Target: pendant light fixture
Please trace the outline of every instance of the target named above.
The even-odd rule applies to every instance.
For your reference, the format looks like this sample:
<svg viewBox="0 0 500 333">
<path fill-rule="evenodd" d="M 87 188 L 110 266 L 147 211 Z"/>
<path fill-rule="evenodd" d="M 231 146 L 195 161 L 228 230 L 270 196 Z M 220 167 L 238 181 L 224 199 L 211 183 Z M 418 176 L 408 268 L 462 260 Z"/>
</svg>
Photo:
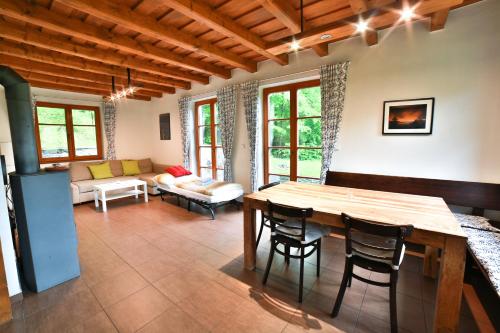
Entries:
<svg viewBox="0 0 500 333">
<path fill-rule="evenodd" d="M 116 77 L 112 76 L 112 93 L 108 99 L 108 101 L 113 102 L 113 103 L 118 102 L 122 99 L 132 95 L 136 92 L 137 88 L 132 85 L 131 82 L 131 75 L 130 68 L 127 68 L 127 87 L 118 92 L 116 91 L 115 82 L 115 78 Z"/>
</svg>

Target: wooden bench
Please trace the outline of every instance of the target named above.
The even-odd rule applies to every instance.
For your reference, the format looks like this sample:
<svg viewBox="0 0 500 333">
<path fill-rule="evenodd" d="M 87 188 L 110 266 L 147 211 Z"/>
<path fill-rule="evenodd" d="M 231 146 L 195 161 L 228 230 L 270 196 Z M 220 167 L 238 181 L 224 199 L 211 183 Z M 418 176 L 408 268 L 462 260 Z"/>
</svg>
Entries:
<svg viewBox="0 0 500 333">
<path fill-rule="evenodd" d="M 500 184 L 433 179 L 365 174 L 328 171 L 325 184 L 337 186 L 417 195 L 442 197 L 447 204 L 472 208 L 471 215 L 483 216 L 486 209 L 500 211 Z M 499 330 L 500 321 L 496 312 L 500 306 L 500 300 L 497 292 L 490 280 L 485 270 L 478 259 L 477 255 L 468 245 L 468 258 L 466 268 L 466 283 L 464 287 L 464 294 L 467 301 L 479 326 L 484 324 L 482 331 L 494 331 L 493 325 Z M 439 266 L 438 261 L 439 254 L 438 250 L 426 247 L 424 254 L 424 275 L 436 278 Z M 478 308 L 477 303 L 478 299 L 476 291 L 481 295 L 481 303 L 483 303 L 478 312 L 474 314 L 474 310 Z M 489 325 L 484 323 L 490 317 Z M 485 307 L 489 315 L 487 316 L 484 311 Z M 489 284 L 487 288 L 483 288 L 485 284 Z M 478 274 L 483 279 L 477 278 Z"/>
</svg>

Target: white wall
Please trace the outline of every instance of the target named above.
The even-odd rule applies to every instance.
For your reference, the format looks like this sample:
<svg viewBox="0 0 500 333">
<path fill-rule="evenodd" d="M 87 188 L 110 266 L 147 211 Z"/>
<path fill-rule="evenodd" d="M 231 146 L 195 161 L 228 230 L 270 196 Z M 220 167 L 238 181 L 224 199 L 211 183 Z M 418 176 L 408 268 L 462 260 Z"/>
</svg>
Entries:
<svg viewBox="0 0 500 333">
<path fill-rule="evenodd" d="M 300 79 L 303 71 L 317 69 L 322 64 L 333 63 L 347 60 L 351 62 L 346 94 L 344 117 L 340 138 L 339 151 L 335 154 L 332 169 L 344 171 L 489 182 L 500 182 L 500 132 L 497 127 L 500 122 L 500 21 L 497 16 L 500 11 L 500 1 L 486 0 L 451 12 L 445 30 L 429 33 L 427 21 L 419 22 L 407 27 L 386 30 L 379 34 L 379 44 L 368 48 L 359 37 L 330 45 L 330 55 L 321 59 L 310 51 L 304 51 L 290 57 L 290 65 L 280 66 L 270 61 L 259 63 L 259 72 L 252 74 L 234 69 L 232 79 L 226 81 L 212 77 L 210 85 L 194 85 L 191 91 L 176 94 L 152 101 L 148 106 L 152 116 L 152 151 L 154 158 L 160 162 L 181 164 L 182 152 L 178 115 L 177 98 L 186 94 L 204 97 L 213 96 L 216 89 L 227 84 L 244 82 L 253 79 L 263 80 L 287 74 L 300 73 L 282 80 Z M 430 97 L 436 97 L 433 134 L 428 136 L 385 136 L 381 134 L 383 100 Z M 248 143 L 243 108 L 239 109 L 237 118 L 235 160 L 235 179 L 249 189 Z M 171 112 L 172 141 L 159 141 L 158 113 Z M 266 80 L 265 84 L 275 83 L 280 80 Z"/>
<path fill-rule="evenodd" d="M 0 238 L 8 288 L 9 296 L 15 295 L 21 292 L 17 271 L 16 259 L 11 235 L 10 224 L 7 209 L 6 197 L 2 174 L 2 167 L 0 164 Z M 4 89 L 0 84 L 0 154 L 6 155 L 7 169 L 9 172 L 13 170 L 13 160 L 11 144 L 10 131 L 8 120 L 7 108 Z"/>
</svg>

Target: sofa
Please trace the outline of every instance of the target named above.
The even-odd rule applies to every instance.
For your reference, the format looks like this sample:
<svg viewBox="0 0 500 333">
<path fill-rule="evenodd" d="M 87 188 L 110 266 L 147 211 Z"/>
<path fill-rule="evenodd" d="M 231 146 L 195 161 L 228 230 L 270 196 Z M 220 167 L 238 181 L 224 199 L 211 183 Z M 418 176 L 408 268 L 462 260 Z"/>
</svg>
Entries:
<svg viewBox="0 0 500 333">
<path fill-rule="evenodd" d="M 150 194 L 155 195 L 159 194 L 156 183 L 153 179 L 156 175 L 163 173 L 168 166 L 151 162 L 153 161 L 149 158 L 138 160 L 139 168 L 141 172 L 139 175 L 131 176 L 124 176 L 122 167 L 121 160 L 109 160 L 111 171 L 114 177 L 113 178 L 99 179 L 93 179 L 92 175 L 88 167 L 90 165 L 103 163 L 99 161 L 85 162 L 73 162 L 69 163 L 69 171 L 71 179 L 71 187 L 73 200 L 73 204 L 77 204 L 94 200 L 93 185 L 100 184 L 116 181 L 132 179 L 139 179 L 147 182 L 148 192 Z"/>
</svg>

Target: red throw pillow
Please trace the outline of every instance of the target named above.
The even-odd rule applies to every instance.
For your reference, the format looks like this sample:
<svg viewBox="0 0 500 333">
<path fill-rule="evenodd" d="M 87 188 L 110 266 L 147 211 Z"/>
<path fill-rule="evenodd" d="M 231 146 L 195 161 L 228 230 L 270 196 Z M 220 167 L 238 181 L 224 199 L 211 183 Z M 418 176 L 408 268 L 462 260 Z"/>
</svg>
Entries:
<svg viewBox="0 0 500 333">
<path fill-rule="evenodd" d="M 187 170 L 181 166 L 172 166 L 166 168 L 165 171 L 169 173 L 175 177 L 179 177 L 193 174 L 188 170 Z"/>
<path fill-rule="evenodd" d="M 192 172 L 188 170 L 181 166 L 177 166 L 179 169 L 183 171 L 183 175 L 191 175 L 192 173 Z"/>
</svg>

